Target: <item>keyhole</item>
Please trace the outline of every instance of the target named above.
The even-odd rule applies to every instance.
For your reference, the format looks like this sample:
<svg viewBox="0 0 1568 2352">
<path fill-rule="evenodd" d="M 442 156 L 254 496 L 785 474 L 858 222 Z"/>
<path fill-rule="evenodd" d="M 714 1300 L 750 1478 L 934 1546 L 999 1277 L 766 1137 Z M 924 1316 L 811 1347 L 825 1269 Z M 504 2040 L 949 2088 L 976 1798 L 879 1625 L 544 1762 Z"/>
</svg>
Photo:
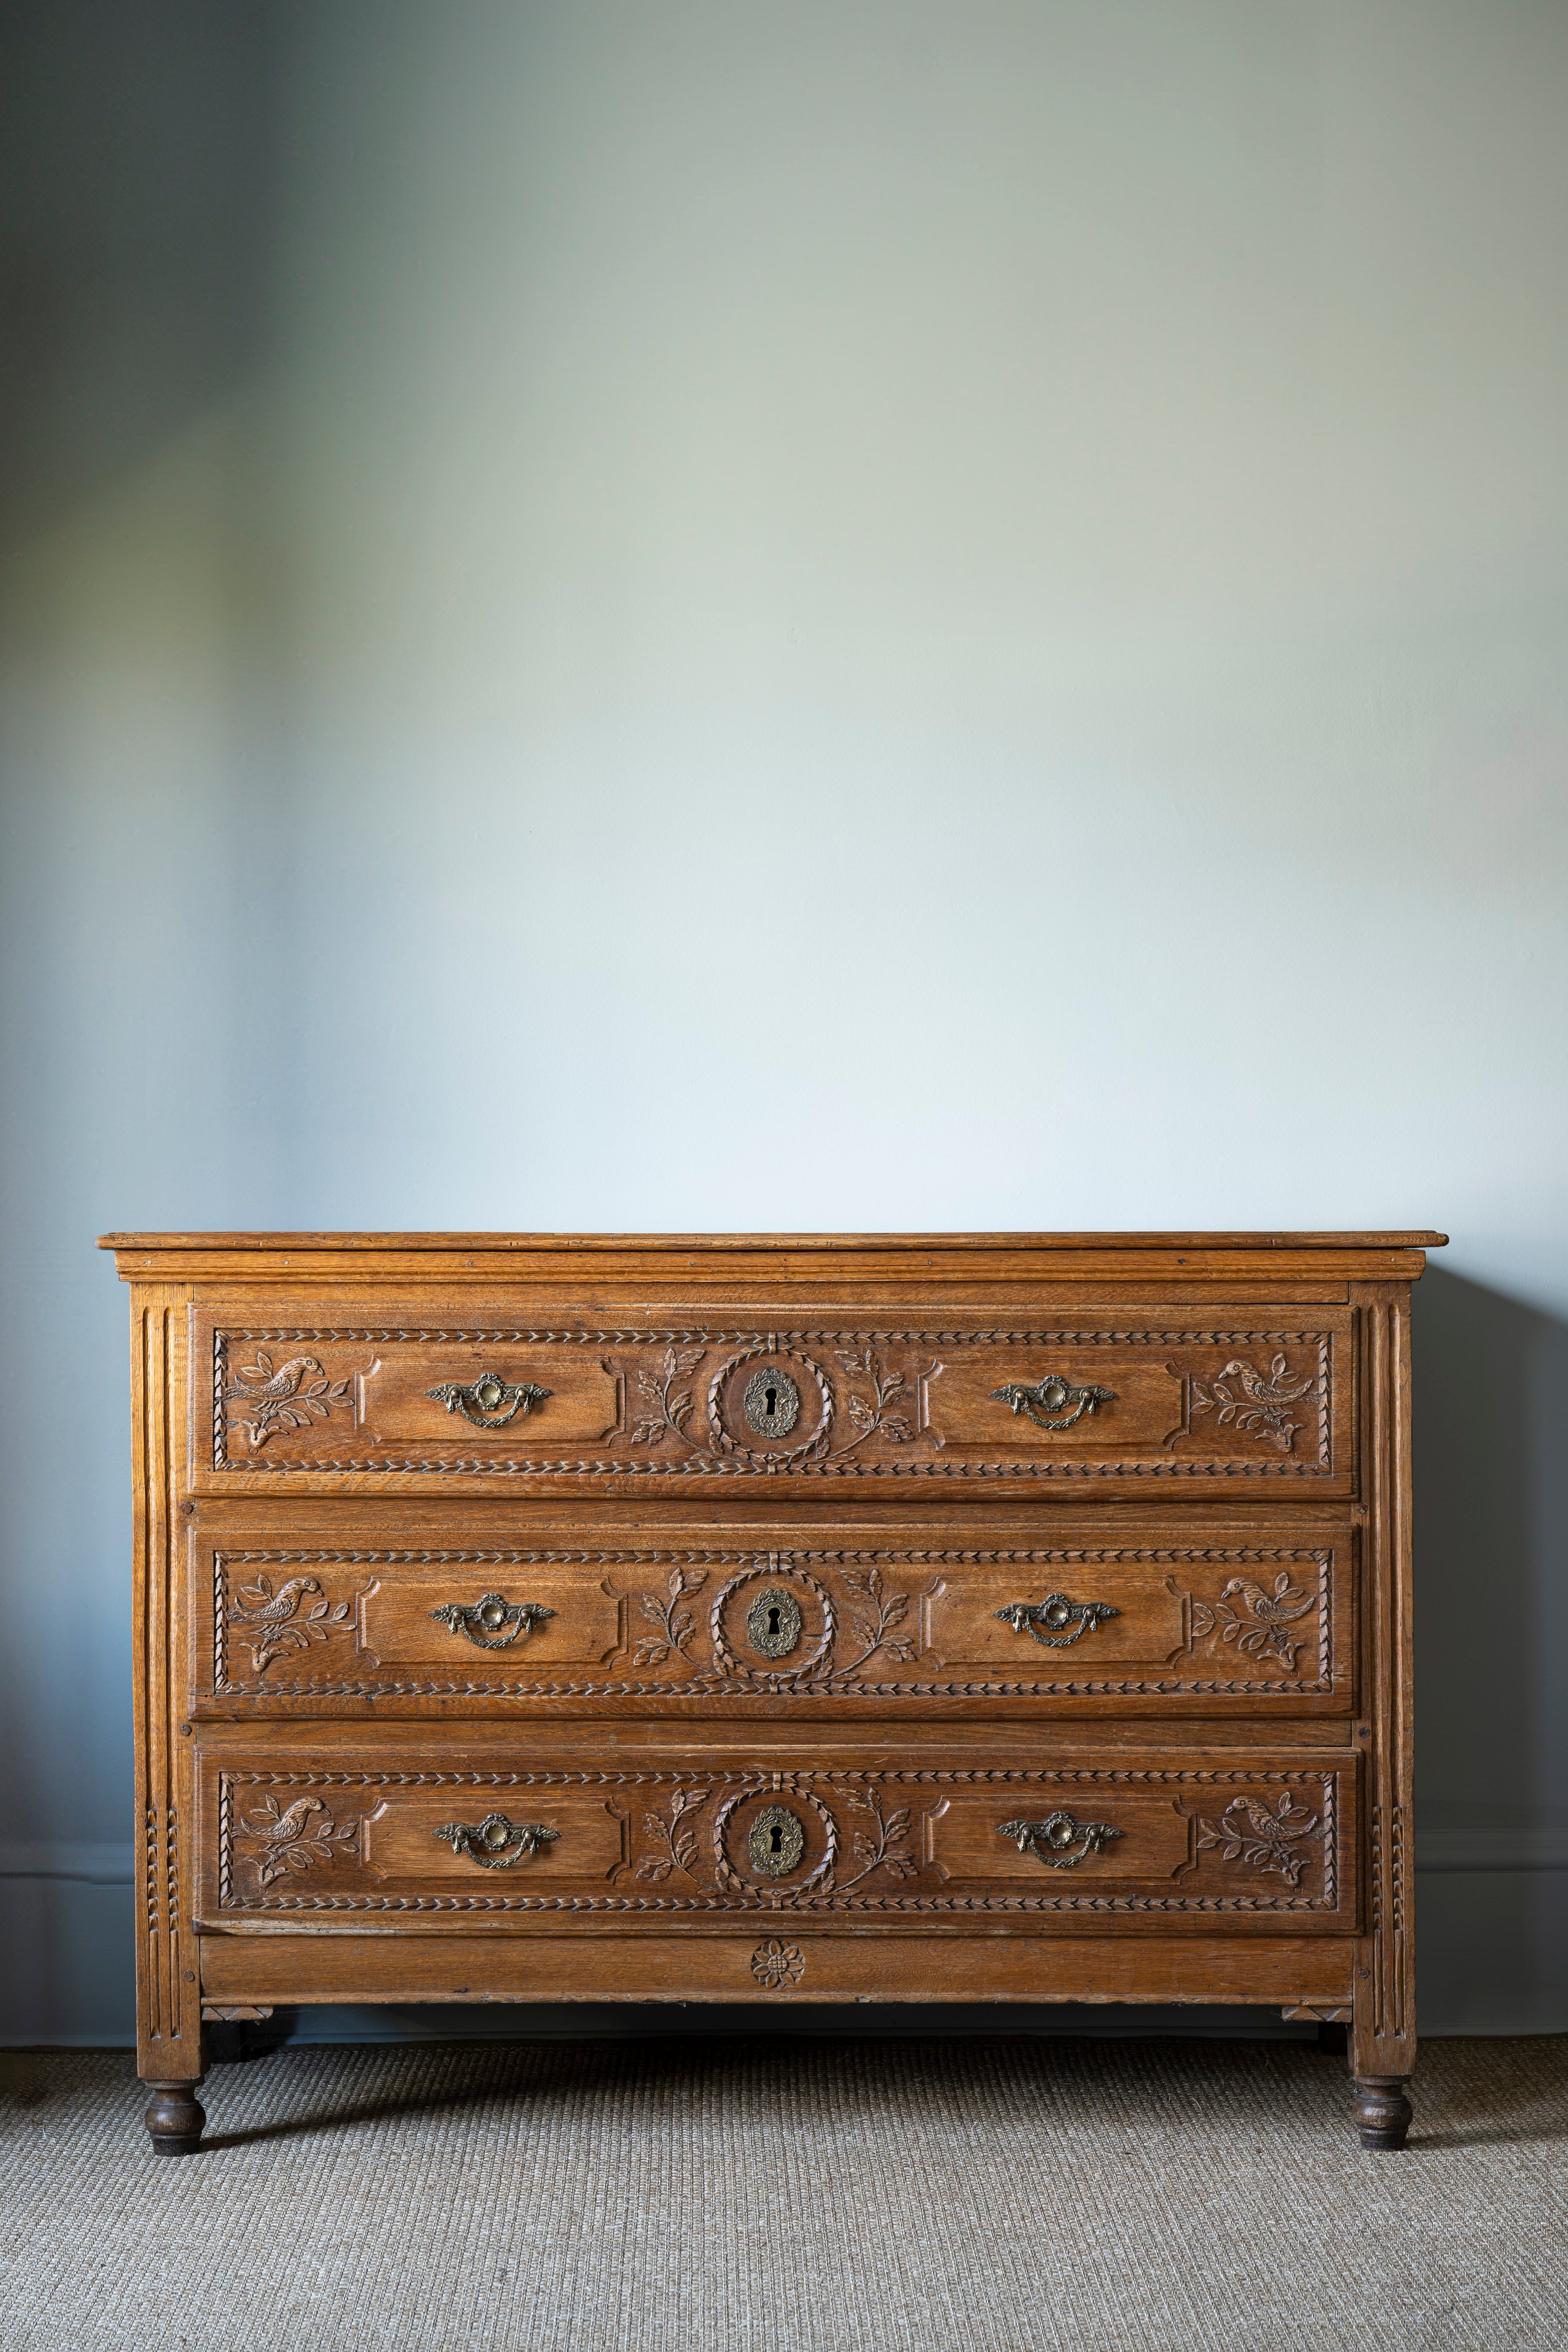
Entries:
<svg viewBox="0 0 1568 2352">
<path fill-rule="evenodd" d="M 782 1827 L 775 1822 L 770 1829 L 770 1852 L 777 1856 L 782 1853 Z"/>
<path fill-rule="evenodd" d="M 776 1604 L 768 1609 L 768 1633 L 771 1637 L 777 1637 L 780 1630 L 780 1611 Z"/>
<path fill-rule="evenodd" d="M 770 1420 L 776 1417 L 778 1391 L 776 1386 L 768 1385 L 765 1391 L 765 1416 Z"/>
</svg>

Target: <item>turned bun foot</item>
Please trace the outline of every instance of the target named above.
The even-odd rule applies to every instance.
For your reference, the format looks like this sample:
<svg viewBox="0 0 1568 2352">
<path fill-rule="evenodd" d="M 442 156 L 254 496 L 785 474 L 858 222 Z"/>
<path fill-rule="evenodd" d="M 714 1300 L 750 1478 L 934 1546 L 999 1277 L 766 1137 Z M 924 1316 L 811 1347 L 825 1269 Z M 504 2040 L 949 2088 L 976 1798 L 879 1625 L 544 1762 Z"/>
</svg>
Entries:
<svg viewBox="0 0 1568 2352">
<path fill-rule="evenodd" d="M 1414 2112 L 1405 2092 L 1405 2078 L 1356 2078 L 1354 2110 L 1362 2148 L 1370 2151 L 1398 2151 L 1404 2147 Z"/>
<path fill-rule="evenodd" d="M 193 2152 L 198 2149 L 206 2117 L 195 2095 L 197 2084 L 184 2082 L 148 2084 L 152 2095 L 144 2117 L 153 2150 L 167 2157 Z"/>
</svg>

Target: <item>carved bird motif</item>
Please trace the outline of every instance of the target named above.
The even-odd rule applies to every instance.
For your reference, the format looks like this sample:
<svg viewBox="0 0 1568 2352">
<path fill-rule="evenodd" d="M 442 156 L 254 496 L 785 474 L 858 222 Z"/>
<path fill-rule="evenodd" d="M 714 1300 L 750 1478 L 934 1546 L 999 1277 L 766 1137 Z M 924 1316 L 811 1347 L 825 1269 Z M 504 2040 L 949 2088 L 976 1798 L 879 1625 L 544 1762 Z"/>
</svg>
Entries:
<svg viewBox="0 0 1568 2352">
<path fill-rule="evenodd" d="M 1299 1886 L 1307 1857 L 1293 1851 L 1294 1844 L 1325 1831 L 1321 1815 L 1295 1804 L 1288 1790 L 1281 1792 L 1278 1812 L 1271 1811 L 1261 1797 L 1239 1793 L 1231 1798 L 1218 1820 L 1197 1816 L 1197 1850 L 1218 1850 L 1222 1860 L 1281 1874 L 1292 1887 Z"/>
<path fill-rule="evenodd" d="M 228 1622 L 257 1625 L 278 1623 L 293 1616 L 300 1592 L 318 1592 L 320 1589 L 318 1580 L 311 1576 L 299 1576 L 289 1579 L 274 1596 L 267 1580 L 240 1590 L 237 1597 L 239 1604 L 229 1609 Z"/>
<path fill-rule="evenodd" d="M 304 1373 L 319 1374 L 323 1368 L 313 1355 L 292 1358 L 269 1377 L 270 1357 L 261 1353 L 255 1367 L 244 1368 L 235 1384 L 225 1390 L 225 1400 L 252 1403 L 281 1401 L 293 1395 Z"/>
<path fill-rule="evenodd" d="M 1244 1812 L 1260 1839 L 1270 1845 L 1297 1841 L 1311 1834 L 1318 1826 L 1318 1816 L 1305 1808 L 1296 1809 L 1287 1792 L 1278 1814 L 1271 1812 L 1260 1798 L 1247 1796 L 1236 1798 L 1227 1809 L 1227 1816 L 1238 1810 Z"/>
<path fill-rule="evenodd" d="M 1239 1595 L 1249 1613 L 1261 1623 L 1271 1625 L 1289 1622 L 1304 1614 L 1313 1604 L 1315 1596 L 1305 1589 L 1291 1585 L 1282 1574 L 1271 1594 L 1252 1578 L 1238 1576 L 1228 1580 L 1219 1597 L 1224 1601 Z"/>
<path fill-rule="evenodd" d="M 1276 1407 L 1300 1400 L 1312 1389 L 1315 1377 L 1310 1372 L 1292 1383 L 1286 1378 L 1286 1359 L 1282 1353 L 1272 1358 L 1268 1379 L 1254 1367 L 1238 1359 L 1232 1359 L 1224 1367 L 1221 1379 L 1238 1381 L 1247 1397 L 1254 1403 L 1263 1407 Z"/>
<path fill-rule="evenodd" d="M 268 1819 L 264 1814 L 253 1813 L 247 1817 L 248 1833 L 278 1846 L 288 1844 L 297 1839 L 307 1818 L 311 1812 L 325 1812 L 327 1809 L 322 1800 L 313 1796 L 306 1796 L 298 1800 L 275 1820 Z"/>
</svg>

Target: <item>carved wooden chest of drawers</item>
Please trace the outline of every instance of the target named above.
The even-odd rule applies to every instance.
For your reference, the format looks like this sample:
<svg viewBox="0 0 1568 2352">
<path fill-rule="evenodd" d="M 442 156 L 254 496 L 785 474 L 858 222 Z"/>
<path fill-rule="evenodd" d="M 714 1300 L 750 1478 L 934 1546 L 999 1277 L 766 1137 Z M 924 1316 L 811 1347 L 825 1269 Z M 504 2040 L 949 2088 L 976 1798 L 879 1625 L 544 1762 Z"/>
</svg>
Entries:
<svg viewBox="0 0 1568 2352">
<path fill-rule="evenodd" d="M 1364 2144 L 1402 2145 L 1414 2045 L 1410 1842 L 1409 1291 L 1436 1234 L 572 1239 L 549 1236 L 112 1235 L 132 1296 L 138 1781 L 146 1859 L 139 1946 L 139 2047 L 154 2146 L 176 2153 L 198 2144 L 204 2019 L 262 2016 L 280 2003 L 504 2000 L 1232 2001 L 1347 2024 Z"/>
</svg>

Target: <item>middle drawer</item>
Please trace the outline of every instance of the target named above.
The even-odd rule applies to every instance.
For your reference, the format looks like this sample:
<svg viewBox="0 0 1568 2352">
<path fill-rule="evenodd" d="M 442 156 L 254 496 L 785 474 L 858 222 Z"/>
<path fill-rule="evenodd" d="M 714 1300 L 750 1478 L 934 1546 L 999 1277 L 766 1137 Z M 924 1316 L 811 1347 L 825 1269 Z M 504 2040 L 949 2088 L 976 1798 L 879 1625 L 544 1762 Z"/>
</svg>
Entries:
<svg viewBox="0 0 1568 2352">
<path fill-rule="evenodd" d="M 527 1536 L 445 1517 L 435 1539 L 392 1512 L 373 1529 L 340 1507 L 276 1528 L 193 1528 L 189 1638 L 191 1713 L 201 1717 L 549 1713 L 772 1717 L 784 1709 L 836 1715 L 1068 1712 L 1347 1715 L 1354 1705 L 1357 1532 L 1349 1517 L 1272 1512 L 1247 1523 L 1181 1513 L 1134 1523 L 1126 1512 L 907 1525 L 672 1524 L 650 1530 L 530 1522 Z"/>
</svg>

